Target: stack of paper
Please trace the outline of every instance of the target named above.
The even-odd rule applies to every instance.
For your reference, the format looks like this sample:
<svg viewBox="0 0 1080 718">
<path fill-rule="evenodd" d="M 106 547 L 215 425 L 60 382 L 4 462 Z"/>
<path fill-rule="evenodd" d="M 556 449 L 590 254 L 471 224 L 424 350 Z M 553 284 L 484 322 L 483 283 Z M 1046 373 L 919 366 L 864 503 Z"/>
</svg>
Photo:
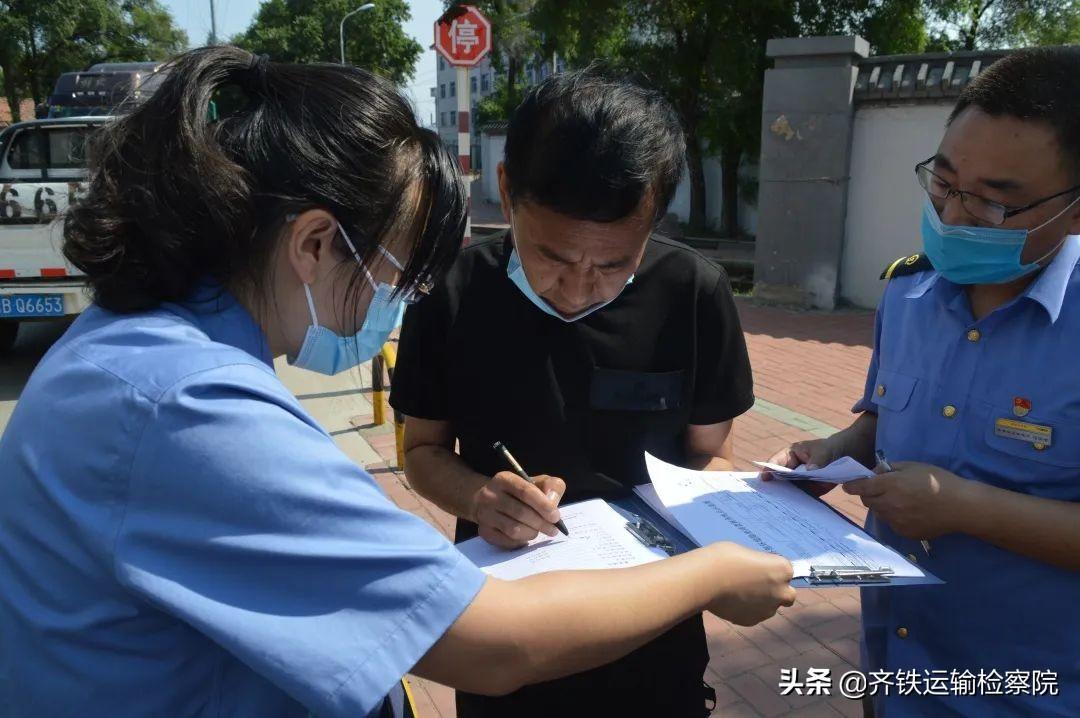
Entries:
<svg viewBox="0 0 1080 718">
<path fill-rule="evenodd" d="M 559 534 L 555 537 L 539 536 L 523 548 L 509 551 L 495 546 L 478 537 L 458 544 L 457 548 L 476 565 L 490 575 L 501 579 L 512 580 L 547 571 L 618 568 L 633 566 L 659 560 L 666 557 L 663 551 L 646 547 L 626 529 L 627 520 L 604 501 L 597 499 L 564 506 L 559 509 L 570 535 Z"/>
<path fill-rule="evenodd" d="M 840 484 L 859 479 L 873 477 L 875 473 L 851 457 L 843 457 L 823 467 L 815 469 L 808 469 L 805 464 L 793 469 L 776 464 L 765 462 L 753 462 L 757 465 L 771 472 L 776 478 L 787 479 L 813 480 Z"/>
<path fill-rule="evenodd" d="M 646 454 L 646 463 L 652 482 L 652 491 L 644 487 L 637 487 L 638 495 L 664 516 L 698 544 L 703 545 L 719 541 L 730 541 L 755 549 L 779 554 L 793 562 L 795 578 L 811 576 L 811 566 L 860 566 L 891 569 L 894 578 L 928 579 L 928 575 L 891 548 L 878 542 L 819 501 L 785 481 L 764 481 L 756 473 L 695 471 L 672 465 Z"/>
</svg>

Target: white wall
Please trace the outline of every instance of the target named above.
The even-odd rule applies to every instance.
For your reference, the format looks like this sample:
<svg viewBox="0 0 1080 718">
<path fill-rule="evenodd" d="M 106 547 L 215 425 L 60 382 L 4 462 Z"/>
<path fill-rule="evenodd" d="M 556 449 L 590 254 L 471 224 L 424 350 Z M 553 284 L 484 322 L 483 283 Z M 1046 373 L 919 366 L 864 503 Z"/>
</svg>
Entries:
<svg viewBox="0 0 1080 718">
<path fill-rule="evenodd" d="M 916 182 L 914 166 L 934 153 L 940 141 L 953 101 L 937 104 L 894 106 L 866 106 L 855 111 L 840 289 L 841 297 L 858 306 L 871 308 L 876 307 L 885 285 L 878 277 L 887 264 L 903 255 L 921 251 L 920 212 L 925 194 Z"/>
<path fill-rule="evenodd" d="M 707 195 L 706 210 L 706 223 L 713 226 L 719 226 L 721 214 L 721 197 L 720 193 L 721 179 L 721 165 L 719 159 L 706 156 L 703 161 Z M 690 209 L 690 183 L 687 169 L 684 165 L 681 179 L 668 211 L 675 214 L 683 222 L 688 221 Z"/>
<path fill-rule="evenodd" d="M 472 189 L 473 201 L 485 201 L 498 204 L 499 198 L 497 172 L 497 166 L 503 159 L 506 138 L 504 134 L 490 135 L 485 133 L 481 135 L 481 146 L 482 168 L 480 181 L 473 184 Z"/>
<path fill-rule="evenodd" d="M 722 166 L 718 157 L 705 156 L 703 163 L 706 183 L 706 223 L 715 229 L 719 229 L 722 221 Z M 669 213 L 674 213 L 681 222 L 688 222 L 690 210 L 690 185 L 688 171 L 684 166 L 683 174 L 669 209 Z M 746 202 L 740 196 L 739 211 L 739 223 L 744 232 L 752 235 L 756 234 L 757 217 L 756 208 Z M 756 177 L 756 167 L 748 166 L 745 162 L 740 169 L 740 177 Z"/>
</svg>

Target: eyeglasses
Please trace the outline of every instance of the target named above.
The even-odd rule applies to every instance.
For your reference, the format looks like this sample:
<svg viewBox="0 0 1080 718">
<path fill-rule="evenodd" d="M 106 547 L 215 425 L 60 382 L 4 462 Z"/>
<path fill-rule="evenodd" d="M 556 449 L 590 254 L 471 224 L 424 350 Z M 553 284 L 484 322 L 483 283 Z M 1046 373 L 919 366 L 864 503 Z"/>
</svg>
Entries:
<svg viewBox="0 0 1080 718">
<path fill-rule="evenodd" d="M 403 290 L 403 303 L 409 305 L 417 303 L 431 292 L 434 287 L 433 278 L 429 275 L 424 278 L 413 288 Z M 354 244 L 342 225 L 338 222 L 338 228 L 345 242 L 357 263 L 361 266 L 372 286 L 376 286 L 374 278 L 364 264 L 362 259 Z M 400 261 L 381 245 L 377 245 L 376 250 L 382 254 L 398 271 L 403 272 L 405 268 Z M 284 218 L 286 222 L 293 222 L 299 215 L 295 213 L 287 213 Z M 395 292 L 398 288 L 392 285 Z"/>
<path fill-rule="evenodd" d="M 433 287 L 432 279 L 429 275 L 423 279 L 414 287 L 401 290 L 402 302 L 407 305 L 415 304 L 425 296 L 429 294 Z M 357 262 L 361 266 L 373 288 L 377 286 L 373 276 L 365 265 L 355 246 L 341 224 L 339 222 L 338 229 Z M 380 253 L 390 262 L 392 266 L 400 272 L 404 272 L 405 268 L 401 262 L 383 246 L 377 245 L 376 250 Z M 391 285 L 395 293 L 399 288 L 395 285 Z"/>
<path fill-rule="evenodd" d="M 404 303 L 410 305 L 418 302 L 425 297 L 428 296 L 434 287 L 434 284 L 430 277 L 428 277 L 420 282 L 415 288 L 407 290 L 403 299 Z"/>
<path fill-rule="evenodd" d="M 928 165 L 936 159 L 933 157 L 915 166 L 915 170 L 918 182 L 931 198 L 945 201 L 957 195 L 964 209 L 973 217 L 990 225 L 1001 225 L 1009 218 L 1034 208 L 1052 200 L 1080 190 L 1079 185 L 1018 208 L 1010 208 L 972 193 L 957 189 L 930 169 Z"/>
</svg>

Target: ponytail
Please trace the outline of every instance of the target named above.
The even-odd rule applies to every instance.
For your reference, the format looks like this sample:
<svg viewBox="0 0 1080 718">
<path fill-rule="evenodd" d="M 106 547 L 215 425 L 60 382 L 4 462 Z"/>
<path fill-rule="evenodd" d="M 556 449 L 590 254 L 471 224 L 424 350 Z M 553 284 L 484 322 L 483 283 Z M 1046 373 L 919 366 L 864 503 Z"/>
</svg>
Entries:
<svg viewBox="0 0 1080 718">
<path fill-rule="evenodd" d="M 370 258 L 391 229 L 408 226 L 415 249 L 403 275 L 402 284 L 416 283 L 445 266 L 455 254 L 464 227 L 464 196 L 454 163 L 431 132 L 418 127 L 410 105 L 391 82 L 355 68 L 338 65 L 279 65 L 234 47 L 214 47 L 187 52 L 170 64 L 167 77 L 150 99 L 94 136 L 89 144 L 90 176 L 88 197 L 69 211 L 64 224 L 64 256 L 87 275 L 96 303 L 114 311 L 131 312 L 186 298 L 200 279 L 210 278 L 230 287 L 238 283 L 259 284 L 266 274 L 284 214 L 312 207 L 324 207 L 348 227 L 364 258 Z M 231 90 L 239 90 L 240 106 L 215 121 L 209 116 L 210 103 Z M 401 201 L 418 182 L 421 194 L 419 215 Z"/>
</svg>

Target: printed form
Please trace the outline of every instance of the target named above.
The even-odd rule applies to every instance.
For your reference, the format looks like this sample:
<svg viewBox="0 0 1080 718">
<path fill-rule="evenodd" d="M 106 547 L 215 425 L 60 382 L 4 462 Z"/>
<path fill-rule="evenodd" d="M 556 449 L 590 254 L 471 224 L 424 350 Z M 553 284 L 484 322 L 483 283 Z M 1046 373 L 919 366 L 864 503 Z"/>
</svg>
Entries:
<svg viewBox="0 0 1080 718">
<path fill-rule="evenodd" d="M 566 525 L 570 536 L 559 534 L 555 537 L 539 536 L 521 549 L 507 550 L 493 545 L 478 536 L 457 545 L 458 550 L 489 575 L 506 580 L 513 580 L 548 571 L 620 568 L 638 565 L 667 558 L 661 550 L 648 548 L 626 529 L 627 520 L 603 500 L 596 499 L 560 507 L 561 516 Z"/>
<path fill-rule="evenodd" d="M 638 495 L 651 504 L 658 498 L 668 517 L 699 545 L 720 541 L 731 541 L 747 547 L 781 555 L 792 561 L 795 578 L 809 577 L 811 566 L 861 566 L 892 569 L 895 577 L 923 578 L 927 575 L 891 548 L 882 544 L 831 510 L 828 506 L 784 481 L 764 481 L 754 472 L 701 472 L 672 465 L 646 454 L 646 463 L 655 494 L 638 486 Z"/>
</svg>

